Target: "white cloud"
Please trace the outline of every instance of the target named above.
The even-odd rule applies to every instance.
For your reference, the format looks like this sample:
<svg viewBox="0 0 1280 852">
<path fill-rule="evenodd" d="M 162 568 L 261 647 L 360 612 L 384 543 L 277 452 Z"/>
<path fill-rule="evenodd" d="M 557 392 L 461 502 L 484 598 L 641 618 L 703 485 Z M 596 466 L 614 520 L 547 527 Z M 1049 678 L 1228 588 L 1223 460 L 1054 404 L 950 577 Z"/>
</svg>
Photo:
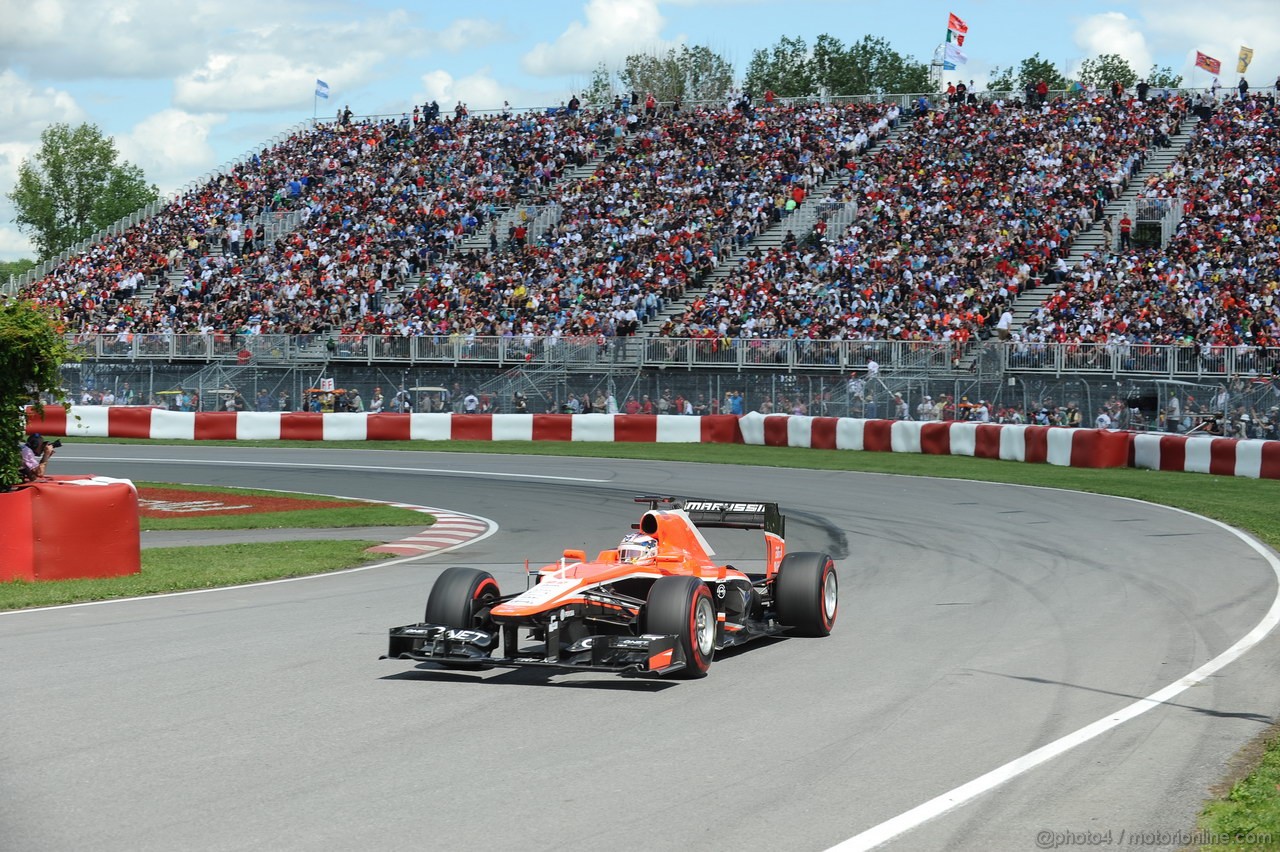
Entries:
<svg viewBox="0 0 1280 852">
<path fill-rule="evenodd" d="M 209 141 L 210 132 L 225 120 L 226 116 L 218 114 L 194 114 L 175 109 L 167 109 L 141 120 L 128 134 L 116 139 L 121 158 L 141 167 L 149 182 L 157 184 L 162 194 L 170 193 L 196 176 L 218 165 L 217 156 Z"/>
<path fill-rule="evenodd" d="M 665 21 L 655 0 L 588 0 L 584 8 L 585 22 L 573 20 L 554 43 L 540 43 L 523 56 L 520 64 L 529 73 L 542 76 L 590 72 L 600 60 L 615 63 L 628 54 L 671 46 L 660 39 Z"/>
<path fill-rule="evenodd" d="M 86 119 L 85 113 L 69 93 L 49 87 L 39 89 L 10 70 L 0 71 L 0 142 L 19 140 L 27 141 L 38 137 L 47 126 L 56 122 L 78 124 Z"/>
<path fill-rule="evenodd" d="M 1117 54 L 1129 62 L 1130 66 L 1141 76 L 1152 66 L 1152 53 L 1146 42 L 1146 37 L 1137 21 L 1120 12 L 1106 12 L 1087 17 L 1076 27 L 1075 42 L 1086 58 L 1092 58 L 1105 54 Z"/>
<path fill-rule="evenodd" d="M 461 100 L 471 111 L 501 108 L 504 101 L 509 102 L 514 110 L 522 110 L 529 107 L 541 107 L 566 99 L 560 94 L 508 85 L 500 82 L 493 77 L 489 68 L 485 67 L 471 74 L 457 78 L 443 69 L 432 70 L 421 77 L 423 92 L 414 102 L 423 103 L 433 100 L 438 102 L 443 112 L 447 113 Z"/>
<path fill-rule="evenodd" d="M 14 227 L 6 225 L 0 225 L 0 260 L 16 260 L 26 258 L 34 259 L 36 255 L 36 249 L 29 239 Z M 0 212 L 6 223 L 14 217 L 11 208 Z"/>
<path fill-rule="evenodd" d="M 507 30 L 499 23 L 485 19 L 471 18 L 463 18 L 454 21 L 436 34 L 433 40 L 436 45 L 449 52 L 457 52 L 472 47 L 495 43 L 510 38 Z"/>
<path fill-rule="evenodd" d="M 1273 83 L 1280 72 L 1280 27 L 1276 22 L 1275 0 L 1223 0 L 1207 11 L 1203 3 L 1192 0 L 1139 0 L 1138 4 L 1148 36 L 1158 54 L 1183 56 L 1182 66 L 1173 69 L 1185 76 L 1189 85 L 1206 85 L 1210 76 L 1194 68 L 1195 51 L 1199 50 L 1222 61 L 1223 81 L 1234 80 L 1237 52 L 1242 45 L 1255 49 L 1255 57 L 1247 76 L 1256 86 Z"/>
</svg>

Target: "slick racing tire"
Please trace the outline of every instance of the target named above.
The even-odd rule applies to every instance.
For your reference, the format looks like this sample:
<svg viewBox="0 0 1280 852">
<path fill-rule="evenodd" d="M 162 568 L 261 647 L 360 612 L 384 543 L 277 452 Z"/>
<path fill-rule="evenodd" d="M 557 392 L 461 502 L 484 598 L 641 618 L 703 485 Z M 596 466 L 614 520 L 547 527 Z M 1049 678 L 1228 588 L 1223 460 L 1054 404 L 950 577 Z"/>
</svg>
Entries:
<svg viewBox="0 0 1280 852">
<path fill-rule="evenodd" d="M 797 552 L 786 555 L 779 566 L 774 582 L 774 600 L 778 618 L 782 624 L 791 628 L 796 635 L 821 637 L 829 635 L 837 617 L 838 607 L 838 581 L 833 560 L 827 554 L 812 552 Z"/>
<path fill-rule="evenodd" d="M 456 566 L 445 569 L 432 588 L 426 605 L 424 623 L 444 625 L 454 629 L 476 629 L 495 631 L 495 626 L 491 620 L 481 616 L 481 612 L 499 598 L 500 594 L 497 582 L 489 572 L 465 567 Z M 471 663 L 442 662 L 446 668 L 465 669 L 475 669 Z"/>
<path fill-rule="evenodd" d="M 717 622 L 716 609 L 706 583 L 692 576 L 667 576 L 656 579 L 649 592 L 646 607 L 645 632 L 653 634 L 675 635 L 687 662 L 686 667 L 675 674 L 676 677 L 691 679 L 704 677 L 708 672 L 715 650 Z"/>
</svg>

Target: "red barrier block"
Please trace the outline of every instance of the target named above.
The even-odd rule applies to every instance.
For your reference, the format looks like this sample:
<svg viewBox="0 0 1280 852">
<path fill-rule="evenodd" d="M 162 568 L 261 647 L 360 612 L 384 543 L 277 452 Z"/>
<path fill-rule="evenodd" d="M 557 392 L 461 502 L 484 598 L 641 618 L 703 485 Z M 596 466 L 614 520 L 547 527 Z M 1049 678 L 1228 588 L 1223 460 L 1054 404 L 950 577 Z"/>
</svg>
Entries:
<svg viewBox="0 0 1280 852">
<path fill-rule="evenodd" d="M 1236 449 L 1237 439 L 1221 438 L 1213 438 L 1210 444 L 1210 475 L 1234 476 L 1236 465 Z"/>
<path fill-rule="evenodd" d="M 410 420 L 410 415 L 406 414 L 381 413 L 366 415 L 367 440 L 410 440 L 411 433 Z"/>
<path fill-rule="evenodd" d="M 292 412 L 282 414 L 280 418 L 280 440 L 320 441 L 324 440 L 323 413 L 317 412 Z"/>
<path fill-rule="evenodd" d="M 451 416 L 451 440 L 492 441 L 492 415 L 486 414 L 456 414 Z"/>
<path fill-rule="evenodd" d="M 979 458 L 1000 459 L 1000 442 L 1001 426 L 997 424 L 978 424 L 975 431 L 975 449 L 974 456 Z"/>
<path fill-rule="evenodd" d="M 1260 478 L 1271 479 L 1280 479 L 1280 441 L 1270 441 L 1262 447 L 1261 455 Z"/>
<path fill-rule="evenodd" d="M 700 418 L 701 438 L 701 443 L 744 444 L 737 415 L 722 415 L 706 415 Z"/>
<path fill-rule="evenodd" d="M 567 442 L 572 440 L 572 414 L 533 414 L 532 441 L 558 441 Z M 455 430 L 454 438 L 458 437 Z M 456 417 L 453 423 L 457 423 Z"/>
<path fill-rule="evenodd" d="M 128 407 L 110 406 L 108 410 L 108 434 L 114 438 L 150 438 L 151 414 L 153 409 L 149 407 Z"/>
<path fill-rule="evenodd" d="M 233 440 L 237 439 L 236 426 L 237 412 L 195 412 L 194 440 Z"/>
<path fill-rule="evenodd" d="M 14 580 L 35 581 L 35 570 L 33 522 L 32 517 L 34 490 L 29 486 L 0 494 L 0 582 L 9 582 Z"/>
<path fill-rule="evenodd" d="M 79 485 L 55 481 L 41 481 L 0 496 L 0 540 L 0 580 L 24 579 L 42 581 L 120 576 L 140 572 L 140 544 L 137 496 L 132 486 L 121 482 L 91 485 Z"/>
<path fill-rule="evenodd" d="M 26 434 L 39 434 L 51 436 L 66 436 L 67 416 L 67 409 L 62 406 L 45 406 L 43 410 L 43 416 L 36 414 L 35 409 L 30 407 L 26 408 Z"/>
<path fill-rule="evenodd" d="M 1130 453 L 1131 434 L 1126 432 L 1091 429 L 1078 429 L 1073 431 L 1070 462 L 1070 466 L 1082 468 L 1107 468 L 1127 466 Z"/>
<path fill-rule="evenodd" d="M 1048 451 L 1048 437 L 1051 426 L 1029 426 L 1023 431 L 1025 445 L 1024 458 L 1027 463 L 1046 463 Z"/>
<path fill-rule="evenodd" d="M 814 417 L 811 422 L 811 435 L 810 448 L 817 449 L 835 450 L 837 446 L 836 434 L 839 418 L 833 417 Z"/>
<path fill-rule="evenodd" d="M 764 418 L 764 445 L 772 447 L 787 447 L 789 443 L 789 434 L 788 430 L 789 416 L 773 416 Z"/>
<path fill-rule="evenodd" d="M 614 442 L 622 442 L 656 443 L 657 439 L 657 415 L 615 415 L 614 420 Z"/>
<path fill-rule="evenodd" d="M 1159 469 L 1163 471 L 1185 471 L 1187 437 L 1167 435 L 1160 438 L 1160 456 Z"/>
<path fill-rule="evenodd" d="M 893 421 L 881 420 L 867 420 L 864 427 L 863 450 L 877 452 L 892 452 L 891 430 Z"/>
<path fill-rule="evenodd" d="M 950 424 L 941 422 L 927 422 L 921 426 L 921 454 L 950 455 Z"/>
</svg>

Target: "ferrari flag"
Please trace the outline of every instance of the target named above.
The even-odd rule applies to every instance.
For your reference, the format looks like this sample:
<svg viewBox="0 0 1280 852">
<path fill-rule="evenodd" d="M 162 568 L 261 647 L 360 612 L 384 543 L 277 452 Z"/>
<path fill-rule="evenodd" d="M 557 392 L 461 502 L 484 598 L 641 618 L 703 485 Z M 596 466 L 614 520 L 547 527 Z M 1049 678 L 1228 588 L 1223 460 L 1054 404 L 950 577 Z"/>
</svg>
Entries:
<svg viewBox="0 0 1280 852">
<path fill-rule="evenodd" d="M 1248 47 L 1242 46 L 1239 51 L 1237 67 L 1237 72 L 1243 74 L 1247 71 L 1253 57 L 1254 50 Z"/>
<path fill-rule="evenodd" d="M 967 33 L 968 29 L 968 25 L 961 19 L 953 13 L 949 13 L 949 18 L 947 27 L 949 31 L 962 35 Z"/>
<path fill-rule="evenodd" d="M 1197 50 L 1195 66 L 1215 75 L 1220 73 L 1221 67 L 1221 62 Z"/>
</svg>

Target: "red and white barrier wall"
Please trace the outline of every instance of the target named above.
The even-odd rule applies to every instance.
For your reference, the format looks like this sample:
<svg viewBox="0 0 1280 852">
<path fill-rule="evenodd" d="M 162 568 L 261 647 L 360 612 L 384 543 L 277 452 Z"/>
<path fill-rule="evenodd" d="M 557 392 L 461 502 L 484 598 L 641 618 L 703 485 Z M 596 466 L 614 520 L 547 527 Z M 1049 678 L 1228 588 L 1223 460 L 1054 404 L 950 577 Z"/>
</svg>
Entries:
<svg viewBox="0 0 1280 852">
<path fill-rule="evenodd" d="M 968 456 L 1089 468 L 1129 467 L 1280 479 L 1280 442 L 1149 434 L 1022 425 L 873 420 L 750 413 L 742 416 L 503 414 L 465 415 L 442 413 L 394 414 L 338 413 L 178 412 L 142 407 L 77 406 L 70 410 L 47 406 L 42 417 L 29 412 L 27 430 L 47 435 L 195 440 L 384 440 L 573 441 L 668 443 L 732 443 L 824 449 Z"/>
</svg>

